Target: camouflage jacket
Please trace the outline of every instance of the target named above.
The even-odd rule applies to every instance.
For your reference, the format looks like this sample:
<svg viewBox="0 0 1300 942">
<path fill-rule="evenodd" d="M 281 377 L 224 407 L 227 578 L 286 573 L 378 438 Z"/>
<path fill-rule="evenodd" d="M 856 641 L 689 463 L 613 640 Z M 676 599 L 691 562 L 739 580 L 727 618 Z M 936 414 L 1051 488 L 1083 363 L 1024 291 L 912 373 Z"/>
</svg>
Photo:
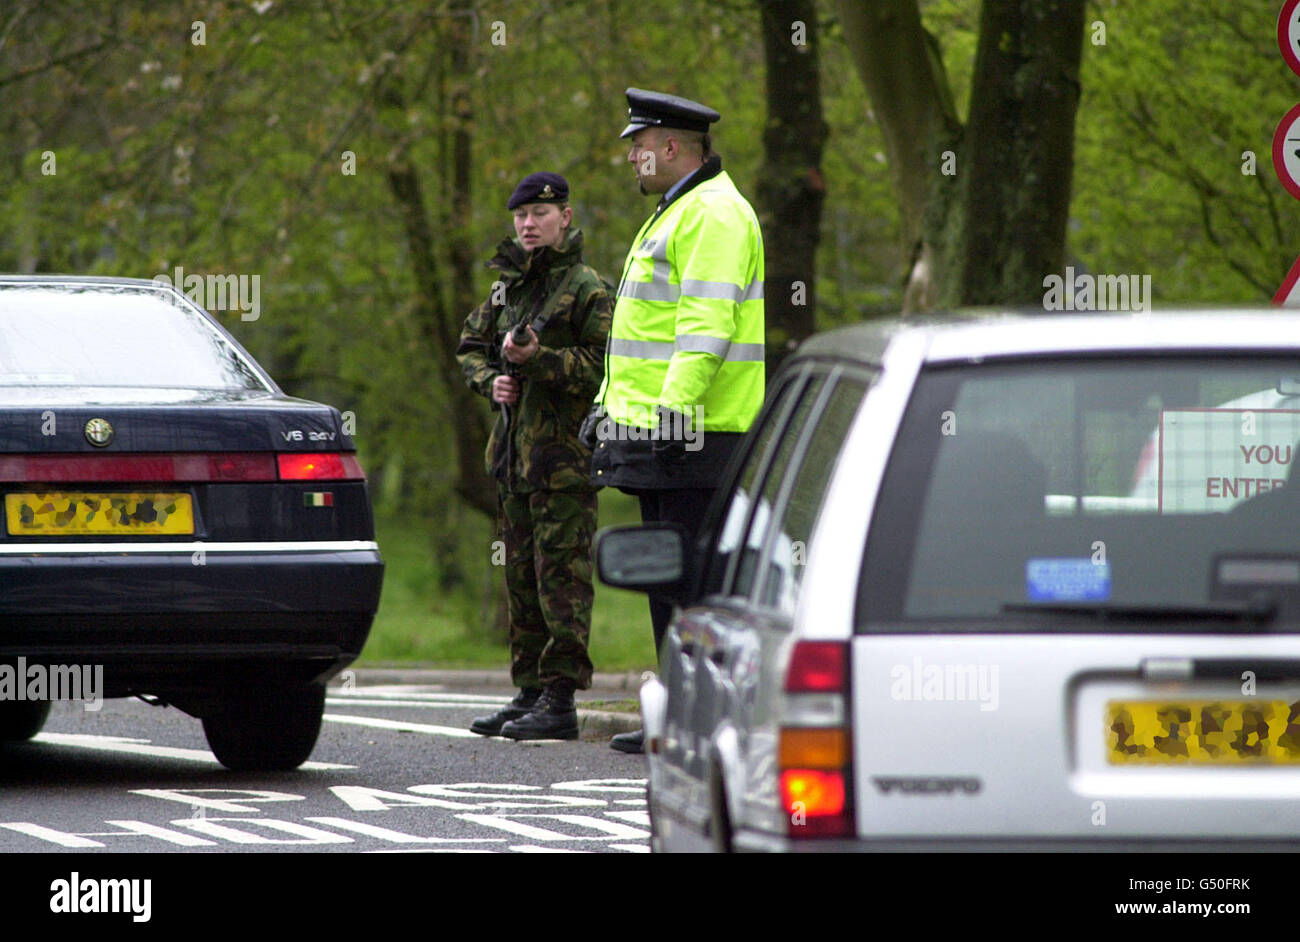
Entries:
<svg viewBox="0 0 1300 942">
<path fill-rule="evenodd" d="M 494 402 L 491 407 L 500 413 L 490 435 L 486 456 L 487 469 L 512 490 L 589 489 L 591 454 L 576 437 L 603 377 L 605 347 L 613 310 L 612 294 L 595 270 L 582 263 L 582 234 L 573 229 L 559 248 L 542 247 L 527 253 L 513 238 L 502 241 L 494 258 L 487 263 L 504 286 L 504 305 L 498 290 L 468 316 L 456 354 L 470 388 L 491 400 L 492 381 L 506 370 L 498 347 L 502 335 L 522 321 L 533 322 L 540 314 L 550 316 L 538 334 L 540 347 L 534 355 L 514 369 L 522 384 L 522 397 L 506 410 Z M 510 468 L 506 471 L 504 456 L 508 451 Z"/>
</svg>

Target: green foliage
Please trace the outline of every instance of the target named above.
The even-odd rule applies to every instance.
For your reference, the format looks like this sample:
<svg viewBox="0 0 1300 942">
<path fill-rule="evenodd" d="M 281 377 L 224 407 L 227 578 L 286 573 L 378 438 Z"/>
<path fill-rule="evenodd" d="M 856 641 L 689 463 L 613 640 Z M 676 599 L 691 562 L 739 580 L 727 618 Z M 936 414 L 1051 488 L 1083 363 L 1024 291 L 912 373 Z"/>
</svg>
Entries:
<svg viewBox="0 0 1300 942">
<path fill-rule="evenodd" d="M 742 191 L 753 197 L 766 109 L 759 15 L 753 3 L 680 0 L 670 13 L 614 0 L 538 4 L 524 0 L 324 0 L 303 4 L 211 0 L 195 6 L 137 0 L 47 0 L 0 9 L 0 270 L 117 274 L 147 278 L 174 271 L 260 275 L 262 316 L 251 323 L 218 311 L 222 320 L 291 394 L 326 400 L 356 415 L 356 438 L 385 520 L 384 541 L 395 541 L 382 621 L 400 626 L 389 656 L 441 657 L 420 640 L 422 623 L 452 625 L 476 639 L 487 621 L 483 542 L 491 524 L 455 497 L 454 415 L 435 374 L 436 334 L 415 316 L 417 293 L 405 220 L 387 174 L 403 159 L 418 172 L 434 243 L 436 292 L 456 311 L 454 235 L 473 249 L 473 290 L 486 295 L 492 278 L 480 264 L 511 226 L 504 202 L 520 176 L 544 168 L 567 176 L 590 263 L 615 283 L 629 242 L 653 204 L 636 192 L 621 131 L 627 86 L 651 87 L 703 100 L 723 112 L 714 141 Z M 1104 0 L 1088 12 L 1106 25 L 1106 46 L 1093 46 L 1086 31 L 1069 243 L 1073 257 L 1093 271 L 1151 273 L 1157 303 L 1266 300 L 1300 249 L 1300 215 L 1272 174 L 1270 147 L 1274 126 L 1300 94 L 1274 43 L 1274 4 L 1188 4 L 1167 0 Z M 823 106 L 830 131 L 821 172 L 826 188 L 817 290 L 821 328 L 898 310 L 901 295 L 898 215 L 880 133 L 864 100 L 831 0 L 818 0 Z M 921 0 L 922 20 L 938 41 L 958 114 L 968 114 L 979 0 Z M 453 130 L 467 120 L 473 139 L 468 211 L 455 208 Z M 642 598 L 634 597 L 622 616 L 648 639 Z M 1256 153 L 1256 176 L 1242 175 L 1242 153 Z M 452 107 L 461 89 L 468 90 L 468 114 Z M 205 45 L 193 44 L 196 20 L 203 22 Z M 55 155 L 57 173 L 42 173 L 48 151 Z"/>
<path fill-rule="evenodd" d="M 505 668 L 510 660 L 504 634 L 496 635 L 482 627 L 494 621 L 502 570 L 492 565 L 493 526 L 480 516 L 464 510 L 459 527 L 432 536 L 425 520 L 411 513 L 380 514 L 376 527 L 387 567 L 379 612 L 363 656 L 363 663 L 411 660 L 449 666 Z M 589 649 L 597 671 L 647 670 L 655 668 L 655 654 L 645 594 L 616 590 L 597 583 Z M 638 518 L 635 500 L 607 489 L 600 494 L 600 526 L 634 523 Z M 440 570 L 430 543 L 454 533 L 455 557 L 465 583 L 458 592 L 445 592 L 446 574 Z"/>
<path fill-rule="evenodd" d="M 1276 125 L 1300 95 L 1300 80 L 1285 66 L 1275 40 L 1277 4 L 1200 4 L 1193 9 L 1172 0 L 1098 4 L 1089 15 L 1084 47 L 1083 98 L 1078 120 L 1070 244 L 1074 255 L 1093 272 L 1150 273 L 1156 305 L 1269 301 L 1300 248 L 1300 215 L 1272 172 L 1271 141 Z M 1255 175 L 1242 174 L 1245 151 L 1255 154 Z M 1094 24 L 1104 23 L 1105 45 L 1093 45 Z"/>
</svg>

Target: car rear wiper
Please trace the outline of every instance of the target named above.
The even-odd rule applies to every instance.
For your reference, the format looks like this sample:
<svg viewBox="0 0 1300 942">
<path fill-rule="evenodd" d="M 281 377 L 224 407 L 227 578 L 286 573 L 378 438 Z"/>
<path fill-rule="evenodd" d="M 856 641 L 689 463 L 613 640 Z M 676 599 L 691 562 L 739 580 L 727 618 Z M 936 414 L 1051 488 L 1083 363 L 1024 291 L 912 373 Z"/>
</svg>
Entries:
<svg viewBox="0 0 1300 942">
<path fill-rule="evenodd" d="M 1221 621 L 1251 624 L 1265 624 L 1276 619 L 1279 607 L 1276 597 L 1262 593 L 1250 599 L 1181 605 L 1095 602 L 1044 602 L 1004 603 L 1000 609 L 1005 613 L 1025 613 L 1081 616 L 1107 622 L 1159 622 L 1197 620 Z"/>
</svg>

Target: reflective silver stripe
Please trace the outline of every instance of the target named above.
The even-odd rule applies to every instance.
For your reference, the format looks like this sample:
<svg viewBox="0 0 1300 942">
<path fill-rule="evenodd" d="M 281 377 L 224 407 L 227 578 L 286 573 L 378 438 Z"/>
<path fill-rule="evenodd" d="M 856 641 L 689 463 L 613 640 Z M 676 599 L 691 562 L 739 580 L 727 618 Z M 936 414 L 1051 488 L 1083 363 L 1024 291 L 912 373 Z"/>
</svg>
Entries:
<svg viewBox="0 0 1300 942">
<path fill-rule="evenodd" d="M 655 282 L 646 282 L 626 281 L 619 287 L 618 297 L 652 301 L 671 302 L 676 303 L 680 297 L 680 286 L 671 284 Z"/>
<path fill-rule="evenodd" d="M 685 352 L 703 352 L 712 354 L 721 358 L 727 358 L 731 344 L 730 340 L 704 335 L 678 335 L 675 339 L 675 346 L 677 350 Z"/>
<path fill-rule="evenodd" d="M 618 338 L 610 338 L 609 345 L 609 351 L 610 355 L 652 360 L 670 360 L 674 352 L 674 344 L 658 342 L 633 340 Z"/>
<path fill-rule="evenodd" d="M 609 354 L 614 355 L 649 360 L 669 361 L 675 352 L 703 352 L 717 356 L 728 362 L 763 362 L 765 358 L 765 349 L 762 343 L 732 343 L 723 338 L 718 338 L 705 335 L 678 335 L 675 344 L 663 342 L 641 341 L 611 337 L 609 344 Z"/>
<path fill-rule="evenodd" d="M 682 282 L 680 287 L 683 294 L 698 298 L 731 300 L 737 303 L 743 303 L 750 300 L 763 298 L 763 282 L 756 280 L 744 288 L 729 282 L 704 281 L 687 279 Z"/>
<path fill-rule="evenodd" d="M 284 541 L 280 542 L 166 542 L 150 543 L 126 542 L 80 543 L 24 543 L 16 544 L 0 543 L 0 555 L 15 555 L 38 554 L 42 555 L 162 554 L 169 553 L 190 555 L 201 550 L 205 553 L 264 553 L 378 551 L 376 541 Z"/>
<path fill-rule="evenodd" d="M 704 352 L 718 356 L 729 362 L 763 362 L 765 358 L 765 349 L 762 343 L 736 343 L 720 338 L 703 335 L 677 335 L 676 340 L 676 349 L 685 352 Z"/>
<path fill-rule="evenodd" d="M 656 262 L 651 282 L 624 281 L 619 287 L 618 296 L 643 300 L 670 302 L 678 302 L 682 295 L 713 300 L 727 300 L 738 303 L 764 298 L 764 285 L 758 279 L 743 288 L 732 283 L 688 279 L 679 285 L 668 282 L 669 267 L 666 262 Z"/>
<path fill-rule="evenodd" d="M 667 262 L 667 248 L 676 225 L 667 227 L 659 232 L 651 239 L 647 240 L 650 244 L 650 248 L 649 257 L 658 261 Z"/>
</svg>

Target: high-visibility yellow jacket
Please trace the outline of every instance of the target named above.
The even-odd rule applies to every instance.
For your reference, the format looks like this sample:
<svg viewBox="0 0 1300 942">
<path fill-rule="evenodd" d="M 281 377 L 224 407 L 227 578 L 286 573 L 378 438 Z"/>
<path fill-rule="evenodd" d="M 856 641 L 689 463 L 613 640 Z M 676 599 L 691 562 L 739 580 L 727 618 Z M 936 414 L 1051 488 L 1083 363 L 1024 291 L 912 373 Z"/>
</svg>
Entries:
<svg viewBox="0 0 1300 942">
<path fill-rule="evenodd" d="M 764 397 L 764 259 L 761 233 L 756 214 L 726 173 L 720 171 L 681 194 L 641 228 L 627 256 L 618 291 L 607 353 L 606 375 L 597 399 L 617 424 L 654 429 L 658 405 L 687 414 L 702 431 L 744 432 L 754 422 Z"/>
</svg>

